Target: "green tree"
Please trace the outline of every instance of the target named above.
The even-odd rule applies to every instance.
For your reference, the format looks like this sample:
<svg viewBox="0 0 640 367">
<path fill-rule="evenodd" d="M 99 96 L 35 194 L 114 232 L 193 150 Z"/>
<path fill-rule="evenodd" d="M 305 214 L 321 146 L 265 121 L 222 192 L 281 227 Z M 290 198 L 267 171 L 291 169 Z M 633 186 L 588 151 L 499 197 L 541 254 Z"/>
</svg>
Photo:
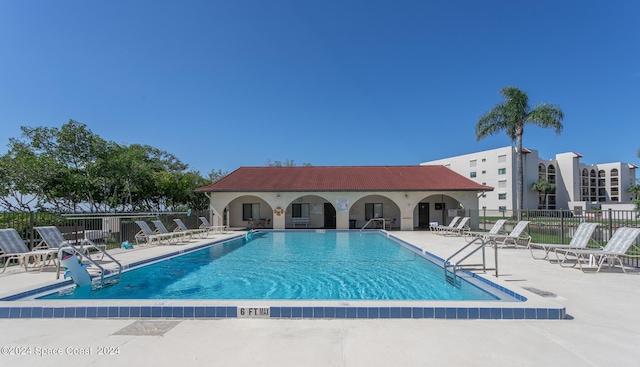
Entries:
<svg viewBox="0 0 640 367">
<path fill-rule="evenodd" d="M 295 160 L 287 159 L 283 162 L 278 160 L 272 161 L 269 159 L 266 161 L 266 165 L 270 167 L 292 167 L 296 166 Z M 303 163 L 302 166 L 313 166 L 309 163 Z"/>
<path fill-rule="evenodd" d="M 516 202 L 519 219 L 523 208 L 523 189 L 524 185 L 522 161 L 522 138 L 525 124 L 532 124 L 541 127 L 554 129 L 556 134 L 560 134 L 563 128 L 561 121 L 565 117 L 559 106 L 543 103 L 533 108 L 530 108 L 527 94 L 515 87 L 505 87 L 500 92 L 505 100 L 481 116 L 476 125 L 476 139 L 481 140 L 491 135 L 504 131 L 511 140 L 516 143 Z"/>
<path fill-rule="evenodd" d="M 228 175 L 228 172 L 224 171 L 224 172 L 220 169 L 217 170 L 217 171 L 214 169 L 209 172 L 208 177 L 211 183 L 215 182 Z"/>
<path fill-rule="evenodd" d="M 22 142 L 12 139 L 9 145 L 9 151 L 0 157 L 0 207 L 5 211 L 16 211 L 29 212 L 31 208 L 37 204 L 40 197 L 40 188 L 44 182 L 47 171 L 45 163 Z"/>
<path fill-rule="evenodd" d="M 627 192 L 631 194 L 634 197 L 631 202 L 636 205 L 636 209 L 640 211 L 640 184 L 635 184 L 630 186 L 627 190 Z"/>
<path fill-rule="evenodd" d="M 21 127 L 24 141 L 12 140 L 13 145 L 21 143 L 30 149 L 30 154 L 34 155 L 47 169 L 41 182 L 38 194 L 41 200 L 52 205 L 57 209 L 63 211 L 76 211 L 86 205 L 92 212 L 95 207 L 94 191 L 95 177 L 90 175 L 91 167 L 96 164 L 106 147 L 106 142 L 88 129 L 86 125 L 70 119 L 67 123 L 58 128 L 38 127 L 34 128 L 26 127 Z"/>
<path fill-rule="evenodd" d="M 539 193 L 543 198 L 542 203 L 546 203 L 547 196 L 552 193 L 555 192 L 556 188 L 557 188 L 555 184 L 552 184 L 543 179 L 539 179 L 534 183 L 533 183 L 530 189 Z M 539 203 L 538 209 L 547 209 L 546 207 L 542 208 Z"/>
<path fill-rule="evenodd" d="M 22 127 L 22 137 L 9 139 L 9 151 L 0 157 L 0 208 L 9 211 L 28 211 L 38 208 L 65 212 L 86 211 L 179 210 L 185 208 L 206 209 L 208 202 L 204 195 L 195 193 L 195 188 L 209 185 L 214 178 L 222 178 L 227 173 L 220 171 L 209 173 L 209 179 L 202 177 L 198 172 L 188 171 L 188 166 L 171 153 L 146 145 L 133 144 L 128 146 L 105 140 L 90 131 L 85 124 L 70 120 L 60 128 L 36 127 Z"/>
</svg>

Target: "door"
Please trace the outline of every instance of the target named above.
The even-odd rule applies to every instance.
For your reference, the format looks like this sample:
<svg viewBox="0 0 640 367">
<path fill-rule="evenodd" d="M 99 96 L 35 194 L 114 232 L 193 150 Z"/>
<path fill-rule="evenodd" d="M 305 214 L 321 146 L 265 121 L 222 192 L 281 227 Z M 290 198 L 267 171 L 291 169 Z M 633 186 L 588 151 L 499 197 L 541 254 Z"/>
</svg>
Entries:
<svg viewBox="0 0 640 367">
<path fill-rule="evenodd" d="M 421 228 L 428 228 L 430 220 L 429 219 L 429 203 L 420 203 L 418 204 L 419 208 L 419 214 L 418 212 L 419 221 L 418 226 Z"/>
<path fill-rule="evenodd" d="M 335 229 L 336 227 L 336 211 L 334 207 L 331 203 L 324 203 L 324 228 L 331 229 Z"/>
</svg>

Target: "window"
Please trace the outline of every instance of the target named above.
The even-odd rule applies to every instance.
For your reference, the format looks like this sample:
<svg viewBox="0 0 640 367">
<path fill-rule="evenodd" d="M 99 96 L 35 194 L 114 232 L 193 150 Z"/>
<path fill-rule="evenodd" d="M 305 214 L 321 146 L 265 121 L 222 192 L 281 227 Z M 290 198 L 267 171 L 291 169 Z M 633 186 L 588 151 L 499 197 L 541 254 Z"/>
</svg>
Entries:
<svg viewBox="0 0 640 367">
<path fill-rule="evenodd" d="M 506 212 L 506 206 L 499 206 L 499 212 L 503 212 L 502 213 Z"/>
<path fill-rule="evenodd" d="M 506 156 L 507 155 L 501 155 L 499 156 L 498 157 L 498 163 L 505 163 L 507 161 Z"/>
<path fill-rule="evenodd" d="M 477 160 L 473 159 L 475 160 L 470 160 L 470 167 L 474 167 L 477 166 Z"/>
<path fill-rule="evenodd" d="M 251 219 L 259 219 L 260 217 L 260 205 L 258 204 L 254 204 L 251 203 L 247 204 L 243 204 L 243 221 L 247 221 Z"/>
<path fill-rule="evenodd" d="M 365 203 L 365 220 L 369 220 L 375 218 L 383 218 L 383 204 L 381 203 Z"/>
<path fill-rule="evenodd" d="M 486 158 L 482 158 L 481 161 L 482 162 L 486 162 Z"/>
<path fill-rule="evenodd" d="M 499 168 L 498 170 L 498 174 L 501 175 L 507 174 L 506 173 L 506 168 Z"/>
<path fill-rule="evenodd" d="M 470 175 L 471 178 L 475 178 L 476 176 L 476 172 L 471 172 Z"/>
<path fill-rule="evenodd" d="M 507 186 L 507 181 L 505 180 L 501 180 L 499 181 L 498 182 L 498 188 L 506 188 Z"/>
<path fill-rule="evenodd" d="M 483 169 L 482 174 L 486 174 L 486 170 L 484 170 Z"/>
<path fill-rule="evenodd" d="M 506 200 L 507 194 L 505 193 L 499 193 L 498 195 L 498 199 L 501 200 Z"/>
<path fill-rule="evenodd" d="M 309 218 L 310 211 L 309 209 L 310 207 L 308 203 L 301 203 L 303 204 L 295 203 L 297 204 L 292 204 L 292 217 L 297 218 Z"/>
</svg>

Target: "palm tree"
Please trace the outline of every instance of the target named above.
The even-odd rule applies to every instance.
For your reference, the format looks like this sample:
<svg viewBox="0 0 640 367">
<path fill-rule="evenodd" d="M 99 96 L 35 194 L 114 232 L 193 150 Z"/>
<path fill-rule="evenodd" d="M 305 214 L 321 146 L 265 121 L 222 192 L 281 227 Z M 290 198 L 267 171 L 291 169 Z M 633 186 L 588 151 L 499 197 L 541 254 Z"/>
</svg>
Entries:
<svg viewBox="0 0 640 367">
<path fill-rule="evenodd" d="M 636 198 L 631 200 L 631 204 L 632 203 L 636 205 L 636 210 L 640 211 L 640 184 L 635 184 L 630 186 L 627 190 L 628 194 L 629 193 Z"/>
<path fill-rule="evenodd" d="M 564 117 L 563 113 L 559 106 L 542 103 L 531 109 L 529 105 L 527 94 L 515 87 L 506 87 L 500 91 L 505 100 L 494 107 L 489 111 L 483 114 L 476 124 L 476 139 L 480 140 L 504 130 L 512 141 L 516 143 L 516 162 L 517 174 L 516 181 L 517 187 L 516 202 L 518 214 L 518 218 L 521 218 L 521 211 L 523 207 L 523 179 L 522 156 L 522 138 L 525 122 L 544 128 L 553 128 L 557 136 L 563 128 L 561 121 Z"/>
<path fill-rule="evenodd" d="M 542 203 L 546 203 L 547 196 L 552 193 L 556 190 L 556 185 L 550 183 L 543 179 L 539 178 L 536 182 L 532 184 L 531 189 L 531 190 L 536 191 L 540 194 L 538 195 L 544 195 Z M 543 208 L 539 205 L 537 209 L 547 209 L 547 207 Z"/>
</svg>

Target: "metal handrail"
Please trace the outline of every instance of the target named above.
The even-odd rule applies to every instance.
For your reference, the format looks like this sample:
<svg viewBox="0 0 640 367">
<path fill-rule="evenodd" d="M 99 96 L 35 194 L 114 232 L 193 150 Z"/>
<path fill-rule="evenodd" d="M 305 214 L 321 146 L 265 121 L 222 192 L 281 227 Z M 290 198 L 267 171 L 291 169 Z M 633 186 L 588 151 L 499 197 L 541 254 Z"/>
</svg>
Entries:
<svg viewBox="0 0 640 367">
<path fill-rule="evenodd" d="M 71 247 L 81 258 L 86 259 L 93 265 L 100 270 L 100 281 L 99 286 L 100 288 L 104 286 L 104 276 L 105 270 L 102 266 L 92 259 L 90 255 L 85 254 L 82 250 L 77 247 L 70 242 L 65 245 Z M 107 252 L 97 245 L 90 240 L 85 239 L 81 243 L 82 247 L 84 243 L 88 243 L 92 247 L 96 249 L 106 256 L 118 265 L 118 272 L 117 277 L 115 282 L 108 282 L 111 283 L 117 283 L 120 278 L 122 270 L 122 265 L 112 256 Z M 57 277 L 59 277 L 60 269 L 60 263 L 58 260 Z"/>
<path fill-rule="evenodd" d="M 382 227 L 385 231 L 386 229 L 386 225 L 385 218 L 372 218 L 360 229 L 361 231 L 365 229 L 370 223 L 376 222 L 380 222 L 382 223 Z"/>
<path fill-rule="evenodd" d="M 482 266 L 482 270 L 485 272 L 488 270 L 495 270 L 495 276 L 498 277 L 498 264 L 497 247 L 492 239 L 485 239 L 478 237 L 469 242 L 445 260 L 444 263 L 445 280 L 455 286 L 456 284 L 456 271 L 461 268 L 461 263 L 481 249 L 483 250 L 482 255 L 482 264 L 467 264 L 467 266 Z M 484 248 L 489 244 L 493 244 L 495 260 L 495 269 L 488 269 L 486 266 L 486 260 Z M 481 243 L 460 259 L 455 264 L 450 264 L 450 262 L 453 258 L 478 241 Z M 452 271 L 448 271 L 450 267 Z M 449 277 L 449 273 L 453 274 Z"/>
</svg>

